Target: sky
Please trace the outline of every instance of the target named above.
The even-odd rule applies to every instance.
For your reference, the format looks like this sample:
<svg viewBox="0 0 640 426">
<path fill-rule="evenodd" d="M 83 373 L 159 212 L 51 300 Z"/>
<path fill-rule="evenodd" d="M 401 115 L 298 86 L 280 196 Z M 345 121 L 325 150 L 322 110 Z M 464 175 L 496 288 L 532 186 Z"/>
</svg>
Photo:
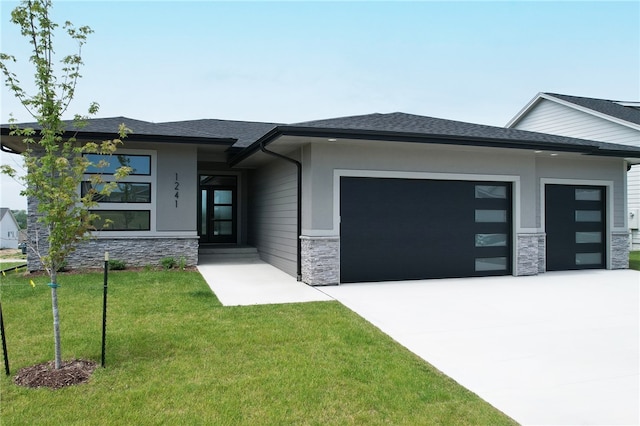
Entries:
<svg viewBox="0 0 640 426">
<path fill-rule="evenodd" d="M 401 112 L 504 127 L 539 91 L 617 100 L 640 100 L 640 2 L 636 1 L 441 2 L 429 1 L 233 1 L 54 1 L 53 18 L 56 22 L 72 21 L 76 26 L 88 25 L 94 30 L 82 52 L 85 66 L 69 114 L 83 113 L 94 100 L 102 106 L 96 117 L 122 116 L 155 122 L 209 118 L 286 123 L 372 113 Z M 8 18 L 17 2 L 0 0 L 0 51 L 19 58 L 12 67 L 26 88 L 33 73 L 27 61 L 31 48 Z M 11 115 L 20 122 L 33 120 L 5 87 L 1 86 L 0 121 L 6 123 Z M 1 177 L 0 206 L 15 209 L 26 208 L 26 201 L 17 195 L 20 187 L 7 177 Z M 55 41 L 60 57 L 76 50 L 61 34 Z M 15 164 L 15 157 L 1 152 L 0 161 Z"/>
</svg>

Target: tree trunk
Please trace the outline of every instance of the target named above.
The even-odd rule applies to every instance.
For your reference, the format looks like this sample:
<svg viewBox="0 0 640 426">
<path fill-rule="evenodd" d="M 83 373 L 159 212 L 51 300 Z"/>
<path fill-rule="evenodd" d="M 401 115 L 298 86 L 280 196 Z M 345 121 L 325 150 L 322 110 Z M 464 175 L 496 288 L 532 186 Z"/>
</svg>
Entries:
<svg viewBox="0 0 640 426">
<path fill-rule="evenodd" d="M 51 286 L 52 305 L 53 321 L 54 334 L 55 356 L 55 368 L 58 369 L 61 367 L 61 359 L 60 328 L 59 315 L 57 293 L 57 272 L 54 266 L 51 271 Z"/>
</svg>

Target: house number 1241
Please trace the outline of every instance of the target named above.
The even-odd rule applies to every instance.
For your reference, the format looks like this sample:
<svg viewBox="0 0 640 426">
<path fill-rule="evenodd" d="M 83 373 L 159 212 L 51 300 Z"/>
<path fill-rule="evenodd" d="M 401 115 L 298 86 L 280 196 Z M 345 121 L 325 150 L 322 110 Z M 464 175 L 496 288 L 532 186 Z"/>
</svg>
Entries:
<svg viewBox="0 0 640 426">
<path fill-rule="evenodd" d="M 175 202 L 175 207 L 178 208 L 179 192 L 179 186 L 180 186 L 178 177 L 178 173 L 176 173 L 175 176 L 175 183 L 174 181 L 175 189 L 175 196 L 174 194 Z"/>
</svg>

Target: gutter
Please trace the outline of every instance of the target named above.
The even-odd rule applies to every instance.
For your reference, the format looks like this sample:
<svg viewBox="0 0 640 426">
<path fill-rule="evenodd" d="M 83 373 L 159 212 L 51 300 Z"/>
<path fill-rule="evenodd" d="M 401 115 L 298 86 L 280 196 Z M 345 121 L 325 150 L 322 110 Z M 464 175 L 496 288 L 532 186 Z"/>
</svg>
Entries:
<svg viewBox="0 0 640 426">
<path fill-rule="evenodd" d="M 301 245 L 302 223 L 302 164 L 298 161 L 286 156 L 266 149 L 264 145 L 264 141 L 260 141 L 259 147 L 261 151 L 267 154 L 289 162 L 295 164 L 297 168 L 297 262 L 296 269 L 297 281 L 302 281 L 301 260 L 301 252 L 302 248 Z"/>
</svg>

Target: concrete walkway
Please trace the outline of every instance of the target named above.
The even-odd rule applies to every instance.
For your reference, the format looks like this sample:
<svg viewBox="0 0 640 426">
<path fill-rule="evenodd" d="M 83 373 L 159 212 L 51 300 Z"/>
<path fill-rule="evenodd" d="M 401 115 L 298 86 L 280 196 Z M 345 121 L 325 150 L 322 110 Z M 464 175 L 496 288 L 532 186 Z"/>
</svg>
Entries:
<svg viewBox="0 0 640 426">
<path fill-rule="evenodd" d="M 532 277 L 504 277 L 350 284 L 321 289 L 359 314 L 413 352 L 520 423 L 531 425 L 638 425 L 640 421 L 640 342 L 640 272 L 629 270 L 613 271 L 584 271 L 548 273 Z"/>
<path fill-rule="evenodd" d="M 257 261 L 221 262 L 223 263 L 203 262 L 196 267 L 223 305 L 228 306 L 266 304 L 295 303 L 317 301 L 326 301 L 334 299 L 315 288 L 298 281 L 293 277 L 262 261 Z"/>
</svg>

